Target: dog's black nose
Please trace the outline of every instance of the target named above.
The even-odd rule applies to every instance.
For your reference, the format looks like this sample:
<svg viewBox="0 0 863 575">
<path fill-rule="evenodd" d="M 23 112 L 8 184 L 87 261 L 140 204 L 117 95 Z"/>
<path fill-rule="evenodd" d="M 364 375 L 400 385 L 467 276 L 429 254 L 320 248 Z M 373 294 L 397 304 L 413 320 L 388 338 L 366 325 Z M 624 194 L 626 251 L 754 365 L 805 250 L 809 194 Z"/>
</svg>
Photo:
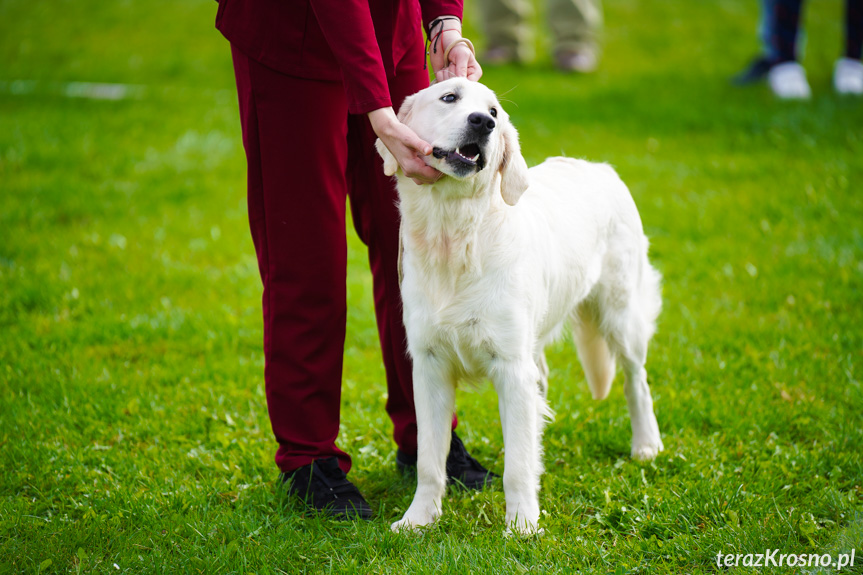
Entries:
<svg viewBox="0 0 863 575">
<path fill-rule="evenodd" d="M 480 134 L 485 135 L 489 134 L 494 128 L 496 124 L 493 118 L 489 115 L 477 112 L 473 112 L 468 117 L 468 122 L 471 129 Z"/>
</svg>

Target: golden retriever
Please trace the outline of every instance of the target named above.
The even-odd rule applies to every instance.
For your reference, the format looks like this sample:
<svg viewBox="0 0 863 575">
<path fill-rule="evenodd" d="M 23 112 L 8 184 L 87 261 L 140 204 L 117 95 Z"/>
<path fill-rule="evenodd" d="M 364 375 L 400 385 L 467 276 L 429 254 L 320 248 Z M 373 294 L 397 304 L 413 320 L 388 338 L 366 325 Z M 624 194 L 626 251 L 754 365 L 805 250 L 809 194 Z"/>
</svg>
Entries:
<svg viewBox="0 0 863 575">
<path fill-rule="evenodd" d="M 408 529 L 429 525 L 440 515 L 456 385 L 461 380 L 491 379 L 497 392 L 505 449 L 504 476 L 507 533 L 537 533 L 540 511 L 538 495 L 542 470 L 542 430 L 550 413 L 546 400 L 548 370 L 543 349 L 569 325 L 593 396 L 600 400 L 607 396 L 619 361 L 625 376 L 624 389 L 631 420 L 633 458 L 652 460 L 663 447 L 645 371 L 647 349 L 661 305 L 660 276 L 647 259 L 648 244 L 636 206 L 626 186 L 610 166 L 556 156 L 529 170 L 520 152 L 517 132 L 492 91 L 481 84 L 458 78 L 438 83 L 408 98 L 400 108 L 399 119 L 435 148 L 427 163 L 446 175 L 432 185 L 418 185 L 404 175 L 387 148 L 377 141 L 387 175 L 397 174 L 400 201 L 402 254 L 401 263 L 404 320 L 412 361 L 418 429 L 418 486 L 412 504 L 393 530 Z"/>
</svg>

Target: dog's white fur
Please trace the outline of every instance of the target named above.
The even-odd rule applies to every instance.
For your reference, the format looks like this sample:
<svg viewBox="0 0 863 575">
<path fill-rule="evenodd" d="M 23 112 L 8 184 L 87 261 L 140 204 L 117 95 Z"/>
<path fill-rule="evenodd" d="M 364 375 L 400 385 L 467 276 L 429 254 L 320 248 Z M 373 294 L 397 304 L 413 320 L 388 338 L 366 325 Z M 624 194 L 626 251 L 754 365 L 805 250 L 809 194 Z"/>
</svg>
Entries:
<svg viewBox="0 0 863 575">
<path fill-rule="evenodd" d="M 661 306 L 660 276 L 647 259 L 648 244 L 635 204 L 625 185 L 610 166 L 556 156 L 529 170 L 520 152 L 517 133 L 491 90 L 481 84 L 455 79 L 436 84 L 406 99 L 398 117 L 438 150 L 455 150 L 469 139 L 468 116 L 475 111 L 487 115 L 496 110 L 495 126 L 481 147 L 485 166 L 464 175 L 465 166 L 446 158 L 430 157 L 429 164 L 448 175 L 432 185 L 418 185 L 403 175 L 391 153 L 378 141 L 386 174 L 397 174 L 402 222 L 402 294 L 409 351 L 412 357 L 418 429 L 418 486 L 413 502 L 394 530 L 428 525 L 440 515 L 456 385 L 459 380 L 490 378 L 498 394 L 505 450 L 504 484 L 507 528 L 523 534 L 536 532 L 540 513 L 538 495 L 542 464 L 541 435 L 549 410 L 545 400 L 548 372 L 543 350 L 569 323 L 593 397 L 601 400 L 608 395 L 618 360 L 625 374 L 624 390 L 631 418 L 633 459 L 649 460 L 663 449 L 644 367 L 648 345 Z M 457 96 L 453 102 L 441 100 L 446 95 Z"/>
</svg>

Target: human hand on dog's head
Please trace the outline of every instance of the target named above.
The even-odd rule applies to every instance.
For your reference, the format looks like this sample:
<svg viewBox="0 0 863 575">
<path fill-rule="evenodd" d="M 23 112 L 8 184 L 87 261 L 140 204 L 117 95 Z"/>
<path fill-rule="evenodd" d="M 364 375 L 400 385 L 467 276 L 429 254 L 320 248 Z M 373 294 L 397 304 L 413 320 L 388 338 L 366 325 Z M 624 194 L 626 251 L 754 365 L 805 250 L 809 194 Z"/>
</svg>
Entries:
<svg viewBox="0 0 863 575">
<path fill-rule="evenodd" d="M 418 185 L 434 183 L 444 175 L 430 166 L 423 160 L 422 156 L 429 156 L 432 152 L 432 146 L 423 140 L 412 130 L 397 118 L 392 107 L 378 109 L 368 113 L 373 130 L 395 159 L 406 176 L 410 178 Z"/>
<path fill-rule="evenodd" d="M 478 81 L 482 75 L 482 70 L 476 58 L 471 44 L 467 42 L 457 42 L 462 38 L 460 28 L 441 31 L 438 48 L 431 51 L 430 58 L 436 81 L 443 81 L 455 77 L 464 77 L 472 81 Z M 445 50 L 450 47 L 449 53 Z"/>
</svg>

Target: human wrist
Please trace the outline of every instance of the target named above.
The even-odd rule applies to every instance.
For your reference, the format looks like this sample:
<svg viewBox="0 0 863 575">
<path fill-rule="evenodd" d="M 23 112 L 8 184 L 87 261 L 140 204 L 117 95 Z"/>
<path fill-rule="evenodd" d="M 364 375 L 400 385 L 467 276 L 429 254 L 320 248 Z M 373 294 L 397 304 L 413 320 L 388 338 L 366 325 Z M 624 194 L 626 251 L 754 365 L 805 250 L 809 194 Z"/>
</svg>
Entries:
<svg viewBox="0 0 863 575">
<path fill-rule="evenodd" d="M 432 57 L 433 65 L 436 58 L 435 57 L 446 45 L 442 46 L 443 41 L 451 42 L 461 35 L 461 21 L 458 17 L 446 15 L 437 17 L 428 24 L 427 36 L 428 40 L 428 55 Z"/>
<path fill-rule="evenodd" d="M 440 43 L 441 47 L 446 48 L 449 44 L 458 39 L 462 37 L 461 30 L 459 29 L 452 29 L 443 31 L 440 36 Z"/>
<path fill-rule="evenodd" d="M 367 115 L 374 131 L 379 136 L 386 135 L 391 132 L 391 128 L 398 120 L 392 107 L 386 107 L 373 110 L 367 113 Z"/>
<path fill-rule="evenodd" d="M 429 23 L 427 31 L 430 37 L 436 34 L 446 31 L 456 30 L 461 34 L 462 26 L 461 19 L 456 16 L 449 15 L 445 15 L 436 18 Z"/>
</svg>

